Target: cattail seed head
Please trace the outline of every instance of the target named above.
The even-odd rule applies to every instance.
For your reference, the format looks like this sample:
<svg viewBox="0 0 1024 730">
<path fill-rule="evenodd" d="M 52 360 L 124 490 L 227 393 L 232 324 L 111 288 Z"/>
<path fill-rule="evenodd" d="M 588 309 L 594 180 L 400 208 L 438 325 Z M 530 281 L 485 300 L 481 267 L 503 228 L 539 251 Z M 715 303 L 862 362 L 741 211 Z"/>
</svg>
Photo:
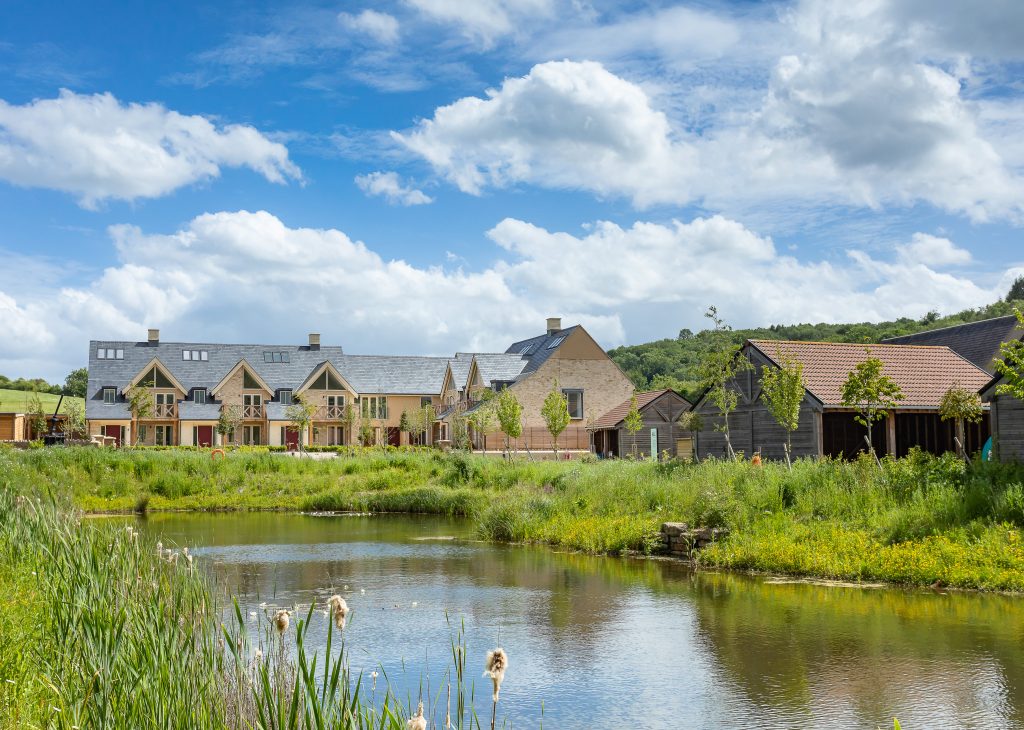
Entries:
<svg viewBox="0 0 1024 730">
<path fill-rule="evenodd" d="M 340 630 L 345 629 L 346 617 L 349 612 L 349 608 L 344 598 L 337 594 L 332 596 L 328 601 L 335 625 Z"/>
<path fill-rule="evenodd" d="M 499 698 L 500 686 L 503 681 L 505 673 L 508 667 L 508 656 L 502 648 L 498 648 L 488 653 L 486 659 L 484 676 L 488 676 L 492 679 L 493 691 L 493 701 L 497 702 Z"/>
<path fill-rule="evenodd" d="M 407 721 L 407 730 L 426 730 L 426 719 L 423 714 L 424 710 L 423 703 L 419 702 L 417 713 Z"/>
<path fill-rule="evenodd" d="M 273 620 L 275 627 L 279 634 L 284 634 L 288 628 L 290 620 L 287 609 L 280 609 L 274 615 Z"/>
</svg>

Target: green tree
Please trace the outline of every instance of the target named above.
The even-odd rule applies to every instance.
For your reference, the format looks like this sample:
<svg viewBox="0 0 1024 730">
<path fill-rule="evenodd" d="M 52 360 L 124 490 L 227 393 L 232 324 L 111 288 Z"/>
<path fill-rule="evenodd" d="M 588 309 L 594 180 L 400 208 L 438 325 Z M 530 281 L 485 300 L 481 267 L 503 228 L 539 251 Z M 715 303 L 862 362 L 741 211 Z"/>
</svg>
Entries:
<svg viewBox="0 0 1024 730">
<path fill-rule="evenodd" d="M 494 430 L 496 422 L 495 408 L 493 401 L 495 394 L 493 390 L 485 389 L 478 393 L 480 400 L 478 404 L 467 416 L 468 425 L 472 428 L 474 440 L 480 439 L 480 448 L 486 448 L 485 435 Z"/>
<path fill-rule="evenodd" d="M 896 383 L 883 373 L 884 365 L 880 359 L 871 356 L 868 348 L 868 359 L 860 363 L 848 375 L 842 386 L 842 405 L 856 409 L 855 420 L 867 427 L 867 437 L 870 453 L 876 456 L 873 446 L 872 435 L 872 426 L 874 422 L 885 418 L 904 396 Z"/>
<path fill-rule="evenodd" d="M 638 406 L 638 403 L 635 392 L 630 401 L 630 408 L 624 419 L 624 428 L 632 435 L 632 441 L 631 454 L 635 460 L 637 456 L 637 451 L 636 434 L 643 429 L 644 425 L 643 418 Z"/>
<path fill-rule="evenodd" d="M 300 452 L 304 451 L 304 442 L 310 426 L 314 419 L 318 407 L 312 403 L 307 403 L 296 397 L 293 397 L 293 401 L 285 410 L 285 417 L 289 423 L 290 427 L 298 432 L 298 443 Z"/>
<path fill-rule="evenodd" d="M 155 405 L 152 393 L 150 389 L 153 385 L 153 381 L 147 381 L 138 384 L 128 392 L 128 402 L 129 410 L 133 420 L 133 427 L 134 445 L 138 445 L 140 440 L 140 421 L 153 417 Z"/>
<path fill-rule="evenodd" d="M 66 376 L 63 391 L 64 395 L 72 396 L 82 398 L 86 396 L 87 392 L 88 370 L 84 367 L 73 370 Z"/>
<path fill-rule="evenodd" d="M 773 417 L 786 431 L 787 436 L 786 447 L 787 462 L 791 469 L 792 433 L 799 428 L 800 412 L 805 393 L 805 384 L 803 378 L 803 364 L 784 354 L 778 352 L 776 357 L 779 367 L 765 366 L 762 371 L 762 396 L 768 410 Z"/>
<path fill-rule="evenodd" d="M 1012 340 L 1000 345 L 1000 357 L 996 359 L 994 363 L 996 371 L 1003 377 L 1004 382 L 997 386 L 996 393 L 1008 395 L 1024 401 L 1024 343 L 1019 340 Z M 1021 327 L 1024 327 L 1024 310 L 1013 308 Z"/>
<path fill-rule="evenodd" d="M 26 402 L 26 415 L 29 427 L 34 438 L 39 438 L 42 434 L 46 432 L 47 415 L 44 409 L 37 389 L 33 388 Z"/>
<path fill-rule="evenodd" d="M 547 394 L 542 404 L 541 413 L 547 429 L 552 437 L 553 448 L 556 459 L 558 455 L 557 438 L 567 427 L 571 420 L 568 408 L 568 400 L 558 387 L 557 379 L 553 384 L 551 391 Z"/>
<path fill-rule="evenodd" d="M 399 428 L 400 432 L 405 433 L 410 433 L 412 430 L 410 422 L 410 417 L 406 410 L 403 410 L 400 416 Z"/>
<path fill-rule="evenodd" d="M 355 433 L 355 427 L 359 418 L 359 414 L 358 410 L 353 403 L 348 403 L 345 407 L 343 413 L 342 421 L 347 439 L 350 445 L 353 441 L 353 437 Z"/>
<path fill-rule="evenodd" d="M 944 394 L 940 402 L 939 411 L 942 421 L 953 419 L 955 423 L 958 453 L 963 456 L 966 452 L 964 426 L 965 422 L 977 423 L 982 419 L 984 411 L 978 394 L 954 384 Z"/>
<path fill-rule="evenodd" d="M 511 448 L 511 442 L 519 438 L 522 433 L 522 405 L 513 392 L 508 388 L 503 388 L 497 398 L 495 408 L 497 420 L 500 428 L 505 437 L 505 456 L 511 460 L 512 453 Z"/>
<path fill-rule="evenodd" d="M 731 329 L 718 314 L 716 307 L 710 306 L 704 316 L 711 320 L 713 324 L 708 344 L 699 367 L 700 380 L 707 393 L 708 400 L 718 409 L 721 422 L 714 427 L 725 435 L 727 451 L 730 457 L 735 456 L 731 441 L 729 427 L 729 415 L 737 408 L 739 393 L 732 385 L 738 374 L 751 368 L 749 361 L 739 355 L 740 345 L 734 342 L 731 335 Z"/>
<path fill-rule="evenodd" d="M 216 428 L 217 433 L 221 436 L 222 443 L 234 435 L 242 423 L 242 410 L 240 406 L 236 405 L 225 405 L 221 407 Z"/>
<path fill-rule="evenodd" d="M 1010 302 L 1024 300 L 1024 275 L 1016 277 L 1009 290 L 1004 301 Z"/>
<path fill-rule="evenodd" d="M 85 434 L 86 428 L 86 422 L 83 404 L 76 400 L 68 400 L 64 407 L 65 418 L 62 423 L 62 429 L 67 439 L 73 438 L 77 435 L 80 436 Z"/>
</svg>

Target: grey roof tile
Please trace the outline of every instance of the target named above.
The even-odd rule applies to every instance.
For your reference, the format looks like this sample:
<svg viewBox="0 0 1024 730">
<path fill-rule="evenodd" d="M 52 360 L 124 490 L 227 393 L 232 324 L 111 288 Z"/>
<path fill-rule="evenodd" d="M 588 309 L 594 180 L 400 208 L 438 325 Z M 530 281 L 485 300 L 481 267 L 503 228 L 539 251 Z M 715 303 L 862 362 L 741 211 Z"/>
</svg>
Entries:
<svg viewBox="0 0 1024 730">
<path fill-rule="evenodd" d="M 1012 339 L 1020 339 L 1024 331 L 1017 327 L 1017 320 L 1013 314 L 964 324 L 951 326 L 883 340 L 883 343 L 926 346 L 946 346 L 966 359 L 990 374 L 994 373 L 993 360 L 999 353 L 999 345 Z"/>
</svg>

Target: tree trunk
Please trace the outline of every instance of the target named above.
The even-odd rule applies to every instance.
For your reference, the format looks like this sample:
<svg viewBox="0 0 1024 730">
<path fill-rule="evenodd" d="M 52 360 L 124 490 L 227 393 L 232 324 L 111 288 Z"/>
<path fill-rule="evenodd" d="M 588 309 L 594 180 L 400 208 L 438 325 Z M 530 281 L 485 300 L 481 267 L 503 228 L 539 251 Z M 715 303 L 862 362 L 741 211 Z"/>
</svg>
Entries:
<svg viewBox="0 0 1024 730">
<path fill-rule="evenodd" d="M 965 430 L 963 418 L 956 418 L 956 429 L 957 447 L 959 455 L 963 458 L 967 458 L 965 439 Z"/>
</svg>

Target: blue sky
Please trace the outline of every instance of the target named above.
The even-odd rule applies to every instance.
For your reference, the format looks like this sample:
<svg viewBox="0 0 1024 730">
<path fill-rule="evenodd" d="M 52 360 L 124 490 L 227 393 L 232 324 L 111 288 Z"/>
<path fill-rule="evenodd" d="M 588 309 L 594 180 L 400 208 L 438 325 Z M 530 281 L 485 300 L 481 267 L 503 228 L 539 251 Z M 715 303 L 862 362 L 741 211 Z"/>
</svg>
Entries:
<svg viewBox="0 0 1024 730">
<path fill-rule="evenodd" d="M 1024 267 L 1020 232 L 1024 186 L 1023 4 L 1007 1 L 971 8 L 922 0 L 770 3 L 612 3 L 552 0 L 403 0 L 391 3 L 161 5 L 11 3 L 0 20 L 0 255 L 0 373 L 57 379 L 84 361 L 89 338 L 143 338 L 146 327 L 160 327 L 164 339 L 301 342 L 311 330 L 353 352 L 450 353 L 458 349 L 495 350 L 538 330 L 549 314 L 585 324 L 604 346 L 640 342 L 702 326 L 701 312 L 712 302 L 734 325 L 878 319 L 979 306 L 1000 297 Z"/>
</svg>

